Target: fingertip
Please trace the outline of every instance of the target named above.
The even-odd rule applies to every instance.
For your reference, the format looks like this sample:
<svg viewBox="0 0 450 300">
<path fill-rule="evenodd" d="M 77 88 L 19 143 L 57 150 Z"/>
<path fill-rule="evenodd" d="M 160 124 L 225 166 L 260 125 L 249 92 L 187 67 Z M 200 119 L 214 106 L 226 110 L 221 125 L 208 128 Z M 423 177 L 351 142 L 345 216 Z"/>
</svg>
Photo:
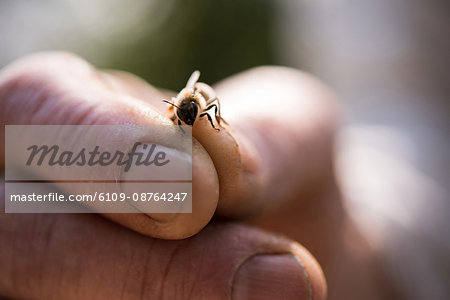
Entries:
<svg viewBox="0 0 450 300">
<path fill-rule="evenodd" d="M 242 299 L 250 300 L 255 299 L 261 300 L 266 299 L 311 299 L 311 291 L 307 276 L 293 255 L 289 254 L 280 254 L 276 255 L 256 255 L 247 260 L 238 270 L 234 277 L 233 283 L 232 298 L 237 300 Z"/>
<path fill-rule="evenodd" d="M 0 114 L 1 124 L 43 125 L 49 124 L 90 125 L 124 124 L 157 126 L 166 124 L 175 129 L 171 121 L 149 103 L 162 100 L 161 94 L 143 81 L 129 74 L 121 73 L 109 76 L 97 70 L 84 60 L 73 54 L 62 52 L 45 52 L 28 56 L 18 60 L 2 70 L 0 77 L 0 99 L 3 109 Z M 217 205 L 219 189 L 217 175 L 213 163 L 205 150 L 199 143 L 194 141 L 192 147 L 192 190 L 193 196 L 192 213 L 178 213 L 174 216 L 162 214 L 153 218 L 145 214 L 105 214 L 105 216 L 125 226 L 148 236 L 172 239 L 186 238 L 200 231 L 209 221 L 213 215 Z M 133 139 L 134 131 L 118 143 L 126 148 L 134 142 L 140 141 L 138 135 Z M 148 137 L 149 141 L 164 145 L 173 135 L 169 132 L 160 136 L 158 142 L 155 137 Z M 108 141 L 108 134 L 101 137 Z M 0 154 L 5 152 L 0 148 Z M 5 136 L 2 131 L 0 137 Z"/>
<path fill-rule="evenodd" d="M 208 153 L 213 162 L 218 175 L 220 187 L 220 197 L 217 209 L 219 214 L 229 217 L 243 216 L 253 214 L 258 207 L 254 202 L 259 200 L 258 193 L 260 189 L 259 184 L 259 180 L 257 171 L 259 162 L 255 156 L 250 156 L 250 146 L 244 146 L 241 142 L 236 139 L 235 132 L 230 126 L 221 127 L 219 132 L 213 129 L 208 121 L 200 119 L 194 124 L 193 133 L 194 137 L 199 141 Z"/>
<path fill-rule="evenodd" d="M 208 224 L 215 212 L 217 207 L 219 196 L 219 186 L 218 177 L 214 165 L 209 156 L 200 143 L 193 139 L 192 150 L 192 212 L 188 213 L 148 213 L 126 214 L 103 214 L 108 218 L 122 225 L 147 236 L 164 239 L 173 240 L 187 238 L 199 232 Z"/>
<path fill-rule="evenodd" d="M 327 285 L 326 281 L 325 276 L 322 269 L 316 259 L 312 255 L 312 254 L 303 247 L 297 243 L 293 243 L 291 247 L 291 251 L 304 272 L 305 278 L 308 283 L 308 287 L 311 295 L 309 299 L 327 299 Z"/>
</svg>

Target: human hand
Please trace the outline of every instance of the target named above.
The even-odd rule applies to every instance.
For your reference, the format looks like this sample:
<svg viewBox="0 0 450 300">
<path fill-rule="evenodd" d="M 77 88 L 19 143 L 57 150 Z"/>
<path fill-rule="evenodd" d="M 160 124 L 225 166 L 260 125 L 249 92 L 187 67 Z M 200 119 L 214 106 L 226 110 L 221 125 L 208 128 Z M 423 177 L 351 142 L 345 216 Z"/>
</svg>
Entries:
<svg viewBox="0 0 450 300">
<path fill-rule="evenodd" d="M 14 298 L 188 298 L 225 299 L 231 297 L 249 299 L 325 299 L 326 283 L 320 267 L 310 253 L 297 243 L 282 237 L 235 222 L 211 221 L 213 216 L 237 219 L 253 216 L 251 223 L 267 229 L 273 229 L 305 241 L 325 260 L 329 253 L 320 249 L 321 241 L 330 238 L 322 233 L 332 234 L 335 222 L 329 220 L 311 228 L 311 215 L 335 215 L 331 220 L 340 219 L 339 205 L 325 205 L 323 201 L 312 201 L 318 190 L 329 191 L 333 185 L 332 156 L 332 140 L 334 128 L 334 114 L 330 102 L 331 94 L 316 80 L 300 72 L 285 68 L 265 67 L 243 73 L 218 84 L 215 88 L 222 103 L 223 116 L 231 125 L 217 134 L 206 120 L 197 120 L 192 133 L 199 143 L 193 142 L 193 213 L 173 216 L 162 214 L 105 214 L 117 224 L 93 214 L 2 214 L 0 218 L 0 278 L 0 294 Z M 8 124 L 163 124 L 171 121 L 164 114 L 166 107 L 162 100 L 167 95 L 126 72 L 99 72 L 80 59 L 69 54 L 45 53 L 25 58 L 3 69 L 0 74 L 1 124 Z"/>
</svg>

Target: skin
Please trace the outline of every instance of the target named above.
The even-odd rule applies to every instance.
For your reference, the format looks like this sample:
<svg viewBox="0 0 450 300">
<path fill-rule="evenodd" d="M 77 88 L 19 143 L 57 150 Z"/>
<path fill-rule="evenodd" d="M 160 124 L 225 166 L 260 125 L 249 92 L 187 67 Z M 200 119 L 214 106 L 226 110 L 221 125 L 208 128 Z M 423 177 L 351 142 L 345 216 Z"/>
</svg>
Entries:
<svg viewBox="0 0 450 300">
<path fill-rule="evenodd" d="M 336 127 L 336 114 L 332 93 L 317 80 L 308 75 L 292 69 L 276 67 L 261 67 L 242 73 L 217 84 L 214 88 L 221 101 L 223 118 L 230 124 L 215 131 L 205 117 L 195 122 L 193 130 L 193 214 L 0 214 L 0 295 L 12 298 L 48 299 L 111 298 L 140 299 L 274 299 L 325 299 L 327 292 L 326 276 L 328 281 L 329 299 L 378 299 L 385 286 L 374 265 L 375 256 L 344 213 L 333 170 L 333 138 Z M 74 124 L 168 124 L 167 105 L 160 101 L 171 96 L 174 92 L 158 90 L 131 74 L 115 71 L 98 71 L 78 57 L 65 53 L 41 53 L 19 60 L 0 71 L 1 124 Z"/>
</svg>

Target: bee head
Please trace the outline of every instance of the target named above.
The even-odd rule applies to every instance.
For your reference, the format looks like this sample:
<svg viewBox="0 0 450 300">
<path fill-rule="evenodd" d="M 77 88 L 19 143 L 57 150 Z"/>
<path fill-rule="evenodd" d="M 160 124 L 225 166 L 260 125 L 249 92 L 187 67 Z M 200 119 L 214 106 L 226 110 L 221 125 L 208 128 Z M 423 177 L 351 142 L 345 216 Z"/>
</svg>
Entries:
<svg viewBox="0 0 450 300">
<path fill-rule="evenodd" d="M 198 101 L 194 98 L 184 98 L 179 105 L 176 113 L 179 119 L 185 123 L 186 124 L 192 126 L 197 118 L 198 110 Z"/>
</svg>

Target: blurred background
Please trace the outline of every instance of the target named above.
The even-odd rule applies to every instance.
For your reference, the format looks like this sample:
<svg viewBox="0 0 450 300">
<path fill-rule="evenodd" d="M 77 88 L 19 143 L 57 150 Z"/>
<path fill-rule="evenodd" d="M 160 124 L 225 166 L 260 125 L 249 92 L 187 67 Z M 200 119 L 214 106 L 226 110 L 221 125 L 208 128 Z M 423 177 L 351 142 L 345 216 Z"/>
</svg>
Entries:
<svg viewBox="0 0 450 300">
<path fill-rule="evenodd" d="M 30 1 L 22 0 L 0 0 L 0 67 L 27 54 L 43 50 L 66 50 L 76 53 L 98 67 L 124 70 L 137 74 L 156 86 L 177 90 L 183 87 L 188 76 L 195 69 L 202 70 L 202 81 L 211 83 L 254 66 L 270 64 L 285 65 L 308 71 L 319 77 L 335 90 L 342 107 L 342 127 L 339 133 L 336 151 L 337 168 L 348 210 L 373 245 L 386 253 L 384 262 L 387 273 L 408 299 L 447 299 L 450 295 L 450 60 L 450 1 L 400 0 L 248 0 L 230 1 L 192 0 L 97 0 L 93 1 L 65 0 Z"/>
</svg>

